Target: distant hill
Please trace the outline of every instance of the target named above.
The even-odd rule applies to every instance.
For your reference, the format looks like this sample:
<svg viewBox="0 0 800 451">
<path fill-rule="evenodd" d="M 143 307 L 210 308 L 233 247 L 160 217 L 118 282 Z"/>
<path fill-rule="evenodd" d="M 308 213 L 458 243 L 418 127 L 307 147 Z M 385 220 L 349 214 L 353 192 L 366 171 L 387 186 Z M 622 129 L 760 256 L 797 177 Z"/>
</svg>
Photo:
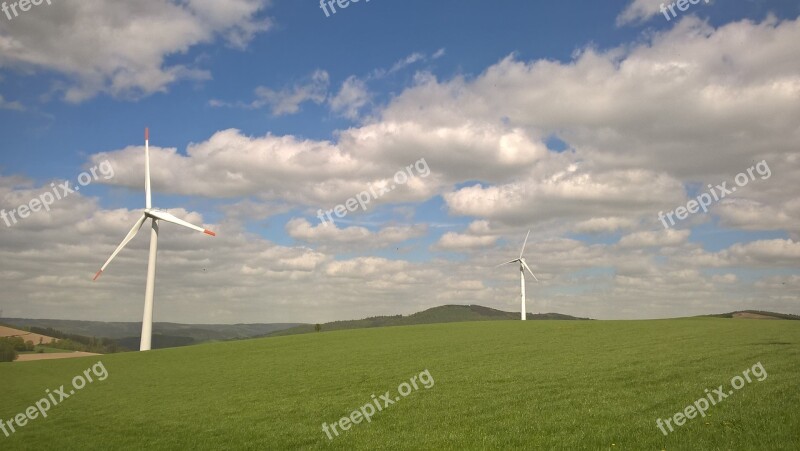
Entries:
<svg viewBox="0 0 800 451">
<path fill-rule="evenodd" d="M 785 314 L 766 311 L 750 310 L 742 310 L 744 311 L 739 311 L 721 314 L 705 315 L 702 317 L 732 318 L 762 319 L 769 319 L 776 320 L 774 319 L 791 320 L 800 320 L 800 316 L 791 314 Z"/>
<path fill-rule="evenodd" d="M 183 346 L 208 341 L 218 341 L 250 338 L 264 335 L 277 331 L 297 326 L 301 323 L 266 323 L 226 325 L 222 324 L 197 324 L 193 325 L 176 323 L 156 322 L 153 326 L 153 348 Z M 123 347 L 129 349 L 138 349 L 141 330 L 141 322 L 111 322 L 44 319 L 2 318 L 2 322 L 18 328 L 51 328 L 69 334 L 75 334 L 90 337 L 102 337 L 114 339 Z"/>
<path fill-rule="evenodd" d="M 356 320 L 338 321 L 322 324 L 322 331 L 394 326 L 456 322 L 476 321 L 519 320 L 521 314 L 514 312 L 507 312 L 477 305 L 446 305 L 432 308 L 406 316 L 399 315 L 391 316 L 379 316 Z M 578 318 L 571 316 L 557 313 L 535 314 L 527 313 L 527 320 L 588 320 L 588 318 Z M 315 331 L 315 326 L 310 324 L 305 324 L 271 333 L 267 336 L 278 336 L 309 333 Z"/>
</svg>

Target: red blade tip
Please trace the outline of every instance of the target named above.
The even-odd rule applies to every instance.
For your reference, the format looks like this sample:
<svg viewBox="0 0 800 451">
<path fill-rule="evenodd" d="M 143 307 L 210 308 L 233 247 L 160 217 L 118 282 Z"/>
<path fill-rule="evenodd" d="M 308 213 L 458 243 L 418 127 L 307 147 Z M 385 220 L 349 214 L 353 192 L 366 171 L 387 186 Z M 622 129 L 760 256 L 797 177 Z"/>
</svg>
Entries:
<svg viewBox="0 0 800 451">
<path fill-rule="evenodd" d="M 149 128 L 145 128 L 145 140 L 149 140 Z"/>
<path fill-rule="evenodd" d="M 216 233 L 212 231 L 208 230 L 204 230 L 204 233 L 212 236 L 216 236 Z"/>
<path fill-rule="evenodd" d="M 93 280 L 94 281 L 101 275 L 103 271 L 101 270 L 99 270 L 94 277 Z"/>
</svg>

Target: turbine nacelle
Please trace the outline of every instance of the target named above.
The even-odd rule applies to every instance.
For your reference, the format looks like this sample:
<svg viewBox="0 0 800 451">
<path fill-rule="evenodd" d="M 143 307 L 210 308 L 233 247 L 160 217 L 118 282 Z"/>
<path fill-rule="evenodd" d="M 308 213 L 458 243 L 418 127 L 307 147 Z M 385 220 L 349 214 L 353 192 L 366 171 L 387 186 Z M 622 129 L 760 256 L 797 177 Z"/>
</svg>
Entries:
<svg viewBox="0 0 800 451">
<path fill-rule="evenodd" d="M 192 224 L 186 221 L 180 219 L 164 210 L 152 208 L 144 209 L 144 215 L 147 217 L 168 222 L 186 227 L 196 231 L 199 231 L 212 236 L 217 236 L 214 232 Z"/>
</svg>

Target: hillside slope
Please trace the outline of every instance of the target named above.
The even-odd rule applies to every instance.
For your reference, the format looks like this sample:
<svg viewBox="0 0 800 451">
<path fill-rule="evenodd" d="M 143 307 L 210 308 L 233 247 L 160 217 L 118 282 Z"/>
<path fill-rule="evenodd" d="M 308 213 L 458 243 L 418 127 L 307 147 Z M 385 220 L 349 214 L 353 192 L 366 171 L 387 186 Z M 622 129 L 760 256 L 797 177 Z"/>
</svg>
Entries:
<svg viewBox="0 0 800 451">
<path fill-rule="evenodd" d="M 455 322 L 477 321 L 520 320 L 520 313 L 502 311 L 478 305 L 446 305 L 432 308 L 406 316 L 401 315 L 372 317 L 358 320 L 337 321 L 321 324 L 321 330 L 326 331 L 378 327 L 397 326 Z M 315 325 L 305 324 L 267 334 L 270 336 L 279 336 L 315 332 Z M 537 314 L 527 313 L 527 320 L 587 320 L 557 313 Z"/>
<path fill-rule="evenodd" d="M 795 320 L 800 320 L 800 316 L 796 315 L 779 313 L 767 311 L 751 310 L 741 310 L 743 311 L 738 311 L 721 314 L 705 315 L 706 317 L 729 318 L 765 319 Z"/>
<path fill-rule="evenodd" d="M 39 344 L 41 343 L 45 344 L 50 343 L 56 339 L 49 336 L 33 333 L 27 331 L 0 325 L 0 337 L 21 337 L 25 341 L 31 341 L 35 344 Z"/>
<path fill-rule="evenodd" d="M 800 449 L 797 377 L 800 372 L 800 323 L 789 321 L 734 321 L 712 318 L 643 321 L 484 321 L 355 330 L 217 343 L 140 353 L 128 353 L 60 361 L 0 364 L 0 418 L 10 419 L 45 396 L 45 389 L 57 389 L 102 360 L 106 380 L 96 380 L 50 409 L 47 419 L 36 418 L 7 438 L 0 436 L 4 450 L 39 449 L 509 449 Z M 718 386 L 728 387 L 731 379 L 760 363 L 766 377 L 749 383 L 709 409 L 707 417 L 690 420 L 665 437 L 657 428 L 656 419 L 670 417 Z M 322 428 L 385 395 L 392 404 L 329 440 Z M 402 397 L 396 394 L 414 376 L 419 388 Z M 419 375 L 427 370 L 433 383 L 425 389 Z"/>
</svg>

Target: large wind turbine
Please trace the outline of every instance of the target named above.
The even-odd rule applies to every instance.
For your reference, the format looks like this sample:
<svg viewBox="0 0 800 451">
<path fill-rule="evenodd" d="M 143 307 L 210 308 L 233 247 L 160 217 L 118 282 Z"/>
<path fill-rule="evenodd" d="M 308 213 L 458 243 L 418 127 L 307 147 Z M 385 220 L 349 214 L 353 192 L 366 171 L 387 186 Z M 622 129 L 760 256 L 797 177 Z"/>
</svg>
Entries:
<svg viewBox="0 0 800 451">
<path fill-rule="evenodd" d="M 96 274 L 93 281 L 99 277 L 114 258 L 135 236 L 147 219 L 151 219 L 151 232 L 143 320 L 140 347 L 140 351 L 151 350 L 154 287 L 155 277 L 158 233 L 159 229 L 157 221 L 161 220 L 183 226 L 215 237 L 214 232 L 184 221 L 165 211 L 152 208 L 151 201 L 150 169 L 149 154 L 149 131 L 146 127 L 145 132 L 145 181 L 146 207 L 141 216 L 127 235 Z"/>
<path fill-rule="evenodd" d="M 497 265 L 497 267 L 512 263 L 519 262 L 520 273 L 521 301 L 521 320 L 526 321 L 526 309 L 525 286 L 525 277 L 524 272 L 526 269 L 537 282 L 539 281 L 528 266 L 523 256 L 524 250 L 530 233 L 530 229 L 527 234 L 520 253 L 519 258 Z"/>
</svg>

